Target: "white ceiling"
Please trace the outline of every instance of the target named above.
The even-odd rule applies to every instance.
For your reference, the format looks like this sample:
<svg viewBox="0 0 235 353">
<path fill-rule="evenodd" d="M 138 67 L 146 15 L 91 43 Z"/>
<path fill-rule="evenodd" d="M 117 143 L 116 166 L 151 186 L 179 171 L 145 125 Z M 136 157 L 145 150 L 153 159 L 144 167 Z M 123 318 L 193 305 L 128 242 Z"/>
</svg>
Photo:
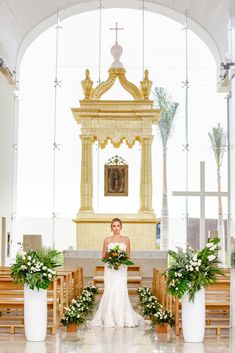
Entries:
<svg viewBox="0 0 235 353">
<path fill-rule="evenodd" d="M 77 13 L 98 8 L 100 1 L 84 0 L 0 0 L 0 55 L 11 70 L 15 69 L 28 45 L 44 30 L 54 24 L 56 20 L 57 5 L 59 7 L 60 18 L 64 18 Z M 189 18 L 189 25 L 206 43 L 211 49 L 218 64 L 223 59 L 224 55 L 227 51 L 227 27 L 229 12 L 235 14 L 235 0 L 145 0 L 145 6 L 147 10 L 158 12 L 183 22 L 186 10 Z M 102 0 L 102 5 L 107 8 L 118 7 L 140 8 L 142 5 L 142 0 Z"/>
</svg>

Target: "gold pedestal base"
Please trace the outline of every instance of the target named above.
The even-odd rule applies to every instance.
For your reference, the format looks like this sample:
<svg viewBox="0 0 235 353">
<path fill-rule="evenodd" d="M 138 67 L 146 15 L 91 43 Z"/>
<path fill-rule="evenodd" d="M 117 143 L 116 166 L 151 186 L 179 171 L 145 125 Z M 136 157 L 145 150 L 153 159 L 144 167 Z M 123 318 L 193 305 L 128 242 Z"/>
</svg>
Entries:
<svg viewBox="0 0 235 353">
<path fill-rule="evenodd" d="M 102 249 L 102 246 L 104 238 L 111 235 L 110 223 L 113 218 L 117 217 L 121 219 L 123 223 L 121 234 L 130 237 L 131 249 L 136 250 L 151 250 L 156 248 L 156 229 L 157 219 L 154 213 L 150 212 L 149 213 L 129 214 L 97 214 L 93 213 L 79 212 L 76 219 L 73 221 L 76 223 L 77 231 L 77 250 L 89 249 L 96 250 Z"/>
</svg>

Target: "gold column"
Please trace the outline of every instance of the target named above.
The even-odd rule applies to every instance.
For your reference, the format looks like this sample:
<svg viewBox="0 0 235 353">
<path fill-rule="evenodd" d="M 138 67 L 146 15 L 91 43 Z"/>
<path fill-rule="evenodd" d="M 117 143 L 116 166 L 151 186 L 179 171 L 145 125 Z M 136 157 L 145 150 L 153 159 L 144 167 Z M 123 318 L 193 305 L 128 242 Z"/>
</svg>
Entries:
<svg viewBox="0 0 235 353">
<path fill-rule="evenodd" d="M 151 137 L 145 137 L 141 138 L 142 149 L 141 158 L 141 171 L 140 192 L 140 212 L 153 212 L 152 205 L 152 167 L 151 148 L 153 137 L 154 136 L 149 136 Z"/>
<path fill-rule="evenodd" d="M 80 136 L 80 137 L 82 141 L 82 147 L 81 170 L 81 175 L 80 194 L 81 198 L 80 203 L 80 211 L 92 211 L 93 213 L 93 175 L 92 160 L 93 162 L 92 153 L 93 137 L 87 136 Z"/>
</svg>

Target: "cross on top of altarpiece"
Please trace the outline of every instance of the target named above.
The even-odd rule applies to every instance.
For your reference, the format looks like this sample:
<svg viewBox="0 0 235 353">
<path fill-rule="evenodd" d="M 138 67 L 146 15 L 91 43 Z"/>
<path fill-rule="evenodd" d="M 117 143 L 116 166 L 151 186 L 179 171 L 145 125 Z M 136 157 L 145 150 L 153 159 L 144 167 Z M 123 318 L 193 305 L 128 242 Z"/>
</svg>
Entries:
<svg viewBox="0 0 235 353">
<path fill-rule="evenodd" d="M 118 31 L 120 30 L 124 30 L 124 28 L 118 28 L 118 24 L 117 21 L 114 28 L 110 28 L 110 30 L 115 30 L 116 32 L 116 41 L 115 41 L 117 45 L 118 41 Z"/>
</svg>

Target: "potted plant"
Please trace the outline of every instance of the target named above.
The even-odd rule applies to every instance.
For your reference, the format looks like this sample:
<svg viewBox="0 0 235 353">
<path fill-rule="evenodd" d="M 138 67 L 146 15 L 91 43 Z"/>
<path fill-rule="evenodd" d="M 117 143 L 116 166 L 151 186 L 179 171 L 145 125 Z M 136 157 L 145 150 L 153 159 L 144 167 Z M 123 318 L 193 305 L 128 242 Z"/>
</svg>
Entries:
<svg viewBox="0 0 235 353">
<path fill-rule="evenodd" d="M 168 325 L 171 327 L 173 327 L 175 323 L 175 320 L 173 314 L 169 311 L 165 309 L 164 309 L 162 305 L 160 305 L 159 310 L 151 316 L 151 327 L 155 327 L 157 332 L 160 333 L 166 333 L 168 330 Z"/>
<path fill-rule="evenodd" d="M 223 275 L 223 271 L 218 267 L 219 261 L 218 262 L 219 238 L 209 238 L 208 242 L 204 248 L 200 250 L 195 250 L 188 246 L 187 246 L 185 251 L 179 247 L 176 251 L 169 250 L 170 260 L 170 265 L 166 272 L 168 276 L 167 281 L 167 286 L 168 290 L 172 295 L 181 299 L 182 305 L 182 323 L 184 339 L 187 342 L 200 342 L 204 339 L 205 323 L 205 288 L 209 285 L 217 282 L 217 275 Z"/>
<path fill-rule="evenodd" d="M 86 317 L 91 313 L 94 305 L 95 296 L 98 292 L 98 288 L 92 285 L 88 285 L 82 292 L 82 294 L 76 299 L 72 299 L 72 301 L 68 308 L 66 306 L 64 309 L 65 311 L 61 319 L 61 323 L 65 326 L 67 327 L 67 331 L 70 332 L 76 332 L 77 330 L 78 325 L 83 323 L 86 321 Z"/>
<path fill-rule="evenodd" d="M 42 341 L 45 339 L 47 326 L 47 289 L 52 281 L 56 278 L 56 271 L 54 269 L 62 265 L 62 253 L 55 250 L 46 249 L 42 249 L 38 251 L 29 250 L 21 254 L 17 254 L 15 263 L 11 267 L 11 277 L 19 284 L 24 285 L 24 311 L 25 333 L 28 341 Z"/>
</svg>

